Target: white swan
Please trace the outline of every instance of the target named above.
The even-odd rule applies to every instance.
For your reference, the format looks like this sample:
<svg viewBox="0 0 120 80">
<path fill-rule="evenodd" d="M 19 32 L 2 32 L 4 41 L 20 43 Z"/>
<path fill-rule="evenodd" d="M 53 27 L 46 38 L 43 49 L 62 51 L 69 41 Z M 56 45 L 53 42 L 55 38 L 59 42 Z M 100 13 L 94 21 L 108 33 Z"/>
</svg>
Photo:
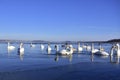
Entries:
<svg viewBox="0 0 120 80">
<path fill-rule="evenodd" d="M 93 53 L 93 54 L 99 51 L 98 49 L 94 49 L 94 44 L 92 43 L 91 53 Z"/>
<path fill-rule="evenodd" d="M 35 47 L 35 45 L 31 43 L 30 46 L 31 47 Z"/>
<path fill-rule="evenodd" d="M 93 54 L 104 56 L 108 56 L 109 54 L 105 51 L 104 50 L 101 46 L 100 44 L 100 48 L 99 51 L 98 51 L 95 53 Z"/>
<path fill-rule="evenodd" d="M 50 52 L 52 50 L 50 46 L 50 44 L 48 44 L 47 51 Z"/>
<path fill-rule="evenodd" d="M 80 47 L 80 43 L 78 43 L 78 51 L 80 52 L 84 50 L 82 49 L 84 48 Z"/>
<path fill-rule="evenodd" d="M 18 53 L 23 53 L 24 51 L 23 43 L 21 43 L 19 48 L 18 49 Z"/>
<path fill-rule="evenodd" d="M 116 44 L 117 56 L 120 56 L 120 45 L 118 43 Z"/>
<path fill-rule="evenodd" d="M 44 45 L 42 43 L 40 46 L 41 50 L 44 50 Z"/>
<path fill-rule="evenodd" d="M 10 46 L 10 43 L 8 41 L 8 48 L 7 46 L 8 50 L 12 50 L 16 48 L 14 46 Z"/>
<path fill-rule="evenodd" d="M 118 43 L 114 46 L 112 46 L 111 51 L 111 55 L 113 55 L 113 51 L 117 51 L 114 53 L 118 56 L 120 56 L 120 45 Z"/>
<path fill-rule="evenodd" d="M 73 53 L 73 48 L 71 47 L 68 48 L 70 49 L 64 49 L 60 51 L 58 51 L 58 54 L 63 55 L 72 55 Z"/>
</svg>

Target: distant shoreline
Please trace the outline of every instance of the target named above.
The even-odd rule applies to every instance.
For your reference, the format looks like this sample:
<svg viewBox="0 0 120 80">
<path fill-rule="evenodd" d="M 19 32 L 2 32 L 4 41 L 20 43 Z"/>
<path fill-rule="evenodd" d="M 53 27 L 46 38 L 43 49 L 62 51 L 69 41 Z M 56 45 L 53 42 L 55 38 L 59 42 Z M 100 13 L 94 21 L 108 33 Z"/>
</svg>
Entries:
<svg viewBox="0 0 120 80">
<path fill-rule="evenodd" d="M 6 39 L 2 39 L 1 38 L 0 43 L 5 43 L 9 42 L 14 43 L 21 43 L 19 42 L 27 43 L 31 43 L 31 42 L 35 44 L 40 43 L 44 43 L 42 44 L 49 43 L 57 44 L 62 43 L 79 43 L 77 42 L 84 43 L 113 43 L 120 42 L 120 39 L 113 39 L 106 41 L 52 41 L 38 40 L 10 40 Z"/>
</svg>

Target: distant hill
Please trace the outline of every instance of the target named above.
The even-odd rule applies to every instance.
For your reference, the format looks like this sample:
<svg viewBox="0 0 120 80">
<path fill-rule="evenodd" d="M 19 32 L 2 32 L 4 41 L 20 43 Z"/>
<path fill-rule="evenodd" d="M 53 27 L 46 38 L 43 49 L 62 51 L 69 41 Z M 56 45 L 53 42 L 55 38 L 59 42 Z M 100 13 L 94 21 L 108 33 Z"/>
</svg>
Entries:
<svg viewBox="0 0 120 80">
<path fill-rule="evenodd" d="M 112 42 L 120 42 L 120 39 L 113 39 L 111 40 L 106 41 L 109 43 Z"/>
</svg>

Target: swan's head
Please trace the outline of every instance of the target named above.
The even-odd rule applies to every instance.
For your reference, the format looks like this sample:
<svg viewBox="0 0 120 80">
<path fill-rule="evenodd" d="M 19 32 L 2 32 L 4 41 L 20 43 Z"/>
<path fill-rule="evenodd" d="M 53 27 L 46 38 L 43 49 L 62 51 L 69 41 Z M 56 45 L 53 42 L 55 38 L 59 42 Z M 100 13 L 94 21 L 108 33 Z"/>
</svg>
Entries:
<svg viewBox="0 0 120 80">
<path fill-rule="evenodd" d="M 119 47 L 119 44 L 117 42 L 116 46 Z"/>
</svg>

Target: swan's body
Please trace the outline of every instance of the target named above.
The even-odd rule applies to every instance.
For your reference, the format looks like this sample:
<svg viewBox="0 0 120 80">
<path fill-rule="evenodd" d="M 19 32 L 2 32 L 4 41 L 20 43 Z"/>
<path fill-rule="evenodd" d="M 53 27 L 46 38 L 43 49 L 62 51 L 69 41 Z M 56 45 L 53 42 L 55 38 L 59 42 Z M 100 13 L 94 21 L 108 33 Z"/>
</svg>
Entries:
<svg viewBox="0 0 120 80">
<path fill-rule="evenodd" d="M 68 49 L 64 49 L 58 52 L 58 54 L 63 55 L 69 55 L 73 54 L 73 48 L 71 47 Z"/>
<path fill-rule="evenodd" d="M 100 44 L 100 48 L 97 52 L 97 49 L 96 52 L 94 54 L 102 56 L 108 56 L 109 54 L 105 51 L 104 50 L 101 46 Z"/>
<path fill-rule="evenodd" d="M 107 52 L 103 51 L 99 51 L 95 53 L 96 55 L 107 56 L 109 55 Z"/>
<path fill-rule="evenodd" d="M 40 46 L 41 50 L 44 50 L 44 45 L 42 43 Z"/>
<path fill-rule="evenodd" d="M 52 50 L 49 44 L 48 43 L 47 51 L 50 52 Z"/>
<path fill-rule="evenodd" d="M 8 41 L 8 50 L 12 50 L 16 48 L 14 46 L 10 46 L 10 43 Z"/>
<path fill-rule="evenodd" d="M 31 43 L 30 46 L 31 47 L 35 47 L 35 45 Z"/>
<path fill-rule="evenodd" d="M 19 48 L 18 49 L 18 53 L 24 53 L 24 50 L 23 43 L 21 43 Z"/>
<path fill-rule="evenodd" d="M 80 47 L 80 43 L 78 43 L 78 49 L 79 53 L 81 51 L 83 51 L 83 49 L 84 48 Z"/>
<path fill-rule="evenodd" d="M 95 49 L 90 52 L 95 53 L 99 51 L 98 49 Z"/>
</svg>

